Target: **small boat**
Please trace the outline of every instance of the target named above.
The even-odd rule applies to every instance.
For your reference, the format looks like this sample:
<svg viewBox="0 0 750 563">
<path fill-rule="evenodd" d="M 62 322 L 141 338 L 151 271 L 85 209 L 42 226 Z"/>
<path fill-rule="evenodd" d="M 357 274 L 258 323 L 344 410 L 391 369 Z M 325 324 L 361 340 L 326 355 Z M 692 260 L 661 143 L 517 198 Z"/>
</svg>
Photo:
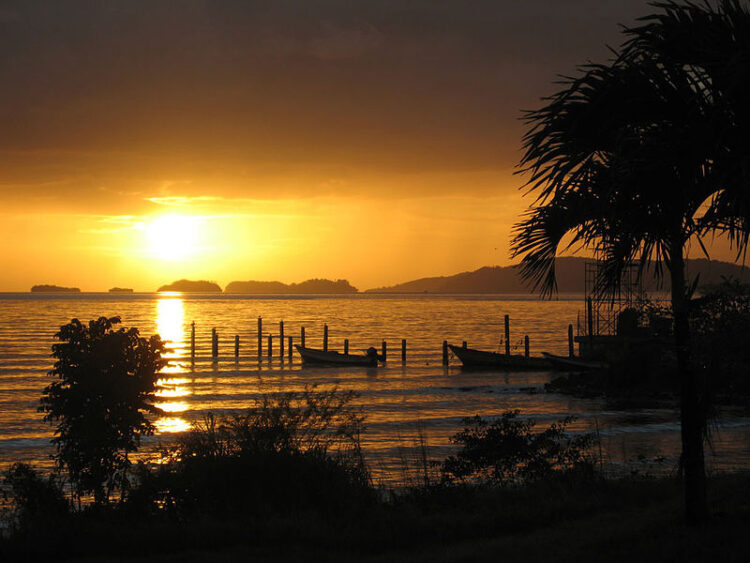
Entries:
<svg viewBox="0 0 750 563">
<path fill-rule="evenodd" d="M 552 366 L 550 362 L 543 358 L 535 357 L 527 357 L 524 355 L 508 355 L 461 347 L 449 344 L 448 347 L 459 359 L 465 368 L 484 369 L 493 368 L 511 370 L 543 371 L 551 369 Z"/>
<path fill-rule="evenodd" d="M 589 360 L 585 360 L 578 357 L 560 356 L 544 352 L 542 354 L 556 370 L 565 371 L 598 370 L 604 370 L 609 368 L 609 364 L 604 362 Z"/>
<path fill-rule="evenodd" d="M 334 366 L 360 366 L 377 367 L 379 358 L 376 348 L 369 348 L 364 355 L 350 354 L 345 354 L 334 351 L 327 351 L 316 349 L 308 348 L 297 345 L 295 346 L 301 357 L 304 363 Z"/>
</svg>

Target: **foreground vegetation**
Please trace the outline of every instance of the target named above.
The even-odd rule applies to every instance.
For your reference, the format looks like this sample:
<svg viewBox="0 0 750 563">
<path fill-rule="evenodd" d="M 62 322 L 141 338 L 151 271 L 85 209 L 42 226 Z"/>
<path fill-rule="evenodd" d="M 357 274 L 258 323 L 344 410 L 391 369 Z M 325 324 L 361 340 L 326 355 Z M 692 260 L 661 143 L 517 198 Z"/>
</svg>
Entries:
<svg viewBox="0 0 750 563">
<path fill-rule="evenodd" d="M 60 557 L 77 558 L 87 557 L 94 561 L 118 561 L 131 558 L 141 561 L 313 560 L 324 561 L 530 561 L 545 560 L 564 561 L 744 561 L 747 553 L 746 532 L 750 519 L 750 475 L 729 475 L 710 479 L 712 519 L 699 528 L 685 528 L 678 479 L 577 480 L 551 479 L 516 488 L 466 487 L 417 489 L 389 501 L 345 506 L 331 512 L 298 507 L 288 511 L 246 506 L 244 511 L 197 513 L 189 517 L 152 516 L 135 518 L 123 507 L 86 511 L 28 529 L 1 542 L 0 555 L 4 560 L 47 560 Z"/>
<path fill-rule="evenodd" d="M 512 410 L 492 421 L 477 417 L 466 419 L 464 430 L 453 437 L 457 452 L 444 460 L 430 460 L 426 454 L 416 465 L 403 468 L 411 486 L 389 491 L 372 484 L 358 441 L 363 419 L 351 405 L 352 393 L 309 389 L 305 392 L 265 397 L 244 415 L 222 418 L 211 416 L 162 453 L 162 463 L 136 466 L 125 490 L 115 500 L 93 495 L 78 509 L 62 471 L 46 477 L 19 463 L 5 473 L 5 490 L 15 502 L 15 510 L 7 516 L 8 532 L 0 541 L 0 560 L 37 560 L 62 559 L 167 561 L 286 560 L 444 561 L 523 560 L 632 560 L 741 560 L 745 553 L 744 534 L 750 519 L 750 474 L 725 475 L 712 479 L 713 521 L 688 532 L 681 519 L 680 481 L 676 478 L 606 480 L 595 470 L 596 460 L 590 457 L 591 437 L 566 433 L 567 419 L 541 429 Z"/>
</svg>

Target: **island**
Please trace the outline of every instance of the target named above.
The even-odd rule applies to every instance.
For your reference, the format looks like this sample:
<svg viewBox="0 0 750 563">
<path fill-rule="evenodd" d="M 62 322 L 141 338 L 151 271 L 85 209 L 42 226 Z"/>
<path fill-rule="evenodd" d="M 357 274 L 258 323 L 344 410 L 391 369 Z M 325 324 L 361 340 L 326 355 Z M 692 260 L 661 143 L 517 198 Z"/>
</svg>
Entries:
<svg viewBox="0 0 750 563">
<path fill-rule="evenodd" d="M 82 291 L 76 287 L 66 287 L 54 285 L 40 284 L 42 285 L 35 285 L 29 290 L 33 293 L 79 293 Z"/>
<path fill-rule="evenodd" d="M 107 291 L 110 293 L 132 293 L 135 291 L 131 288 L 126 288 L 114 287 L 110 289 Z"/>
<path fill-rule="evenodd" d="M 225 293 L 244 294 L 285 295 L 316 294 L 350 294 L 358 292 L 357 288 L 352 286 L 346 279 L 339 279 L 334 281 L 326 279 L 310 279 L 302 282 L 287 284 L 277 281 L 233 281 L 226 286 Z"/>
<path fill-rule="evenodd" d="M 170 284 L 164 285 L 158 288 L 157 292 L 170 292 L 193 293 L 221 293 L 222 291 L 221 287 L 215 282 L 202 280 L 196 281 L 181 279 Z"/>
</svg>

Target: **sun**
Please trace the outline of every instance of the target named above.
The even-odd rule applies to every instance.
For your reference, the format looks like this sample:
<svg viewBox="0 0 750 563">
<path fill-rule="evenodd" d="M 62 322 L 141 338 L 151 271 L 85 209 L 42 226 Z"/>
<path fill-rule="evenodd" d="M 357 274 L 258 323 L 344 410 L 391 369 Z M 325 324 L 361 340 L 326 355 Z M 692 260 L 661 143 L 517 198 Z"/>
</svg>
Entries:
<svg viewBox="0 0 750 563">
<path fill-rule="evenodd" d="M 176 260 L 183 259 L 196 254 L 198 248 L 197 243 L 199 239 L 200 218 L 192 216 L 174 215 L 157 217 L 146 226 L 149 250 L 152 255 L 163 260 Z"/>
</svg>

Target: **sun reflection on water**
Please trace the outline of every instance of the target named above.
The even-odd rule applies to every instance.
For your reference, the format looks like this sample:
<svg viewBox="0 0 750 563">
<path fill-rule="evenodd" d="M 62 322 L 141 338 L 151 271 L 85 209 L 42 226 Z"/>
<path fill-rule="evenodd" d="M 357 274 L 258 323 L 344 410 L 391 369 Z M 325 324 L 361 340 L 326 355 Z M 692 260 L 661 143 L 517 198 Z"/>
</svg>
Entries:
<svg viewBox="0 0 750 563">
<path fill-rule="evenodd" d="M 169 294 L 157 300 L 156 320 L 157 330 L 162 339 L 166 342 L 166 351 L 162 356 L 170 362 L 161 371 L 161 378 L 157 381 L 156 406 L 169 415 L 165 414 L 161 415 L 154 423 L 159 433 L 171 433 L 184 432 L 191 427 L 190 423 L 182 417 L 176 416 L 170 413 L 181 413 L 189 410 L 189 404 L 185 401 L 179 401 L 173 400 L 190 395 L 190 391 L 187 385 L 188 379 L 184 377 L 172 377 L 186 372 L 184 365 L 177 361 L 185 356 L 184 315 L 183 301 L 178 294 L 174 295 Z"/>
<path fill-rule="evenodd" d="M 182 357 L 182 351 L 184 344 L 184 316 L 183 299 L 176 297 L 170 297 L 168 298 L 162 298 L 157 301 L 157 330 L 162 339 L 167 342 L 167 352 L 164 356 L 170 359 Z"/>
<path fill-rule="evenodd" d="M 185 432 L 191 428 L 191 424 L 186 420 L 184 418 L 178 417 L 165 416 L 158 419 L 154 423 L 158 433 L 174 433 Z"/>
<path fill-rule="evenodd" d="M 183 401 L 174 401 L 172 402 L 168 402 L 158 403 L 158 407 L 163 411 L 172 413 L 177 412 L 182 412 L 188 409 L 188 404 Z"/>
</svg>

